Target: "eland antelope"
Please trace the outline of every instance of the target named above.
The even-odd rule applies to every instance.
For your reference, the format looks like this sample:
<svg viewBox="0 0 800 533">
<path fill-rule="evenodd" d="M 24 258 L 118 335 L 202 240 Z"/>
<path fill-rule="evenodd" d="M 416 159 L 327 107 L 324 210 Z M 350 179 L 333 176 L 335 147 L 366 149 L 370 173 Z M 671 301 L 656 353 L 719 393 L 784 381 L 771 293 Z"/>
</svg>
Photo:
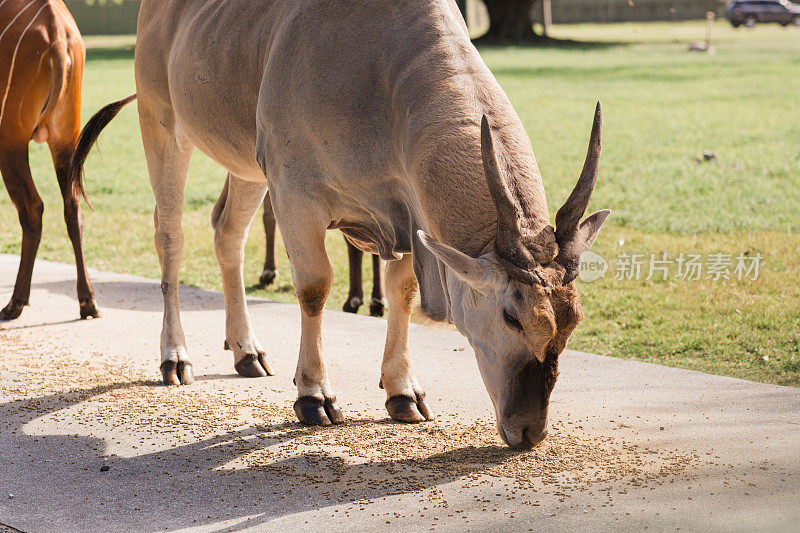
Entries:
<svg viewBox="0 0 800 533">
<path fill-rule="evenodd" d="M 194 148 L 202 150 L 230 171 L 223 192 L 213 211 L 216 255 L 221 269 L 226 307 L 226 343 L 233 349 L 235 367 L 243 375 L 266 375 L 272 371 L 248 317 L 242 274 L 243 246 L 248 228 L 269 187 L 272 205 L 292 265 L 292 277 L 301 309 L 300 354 L 295 376 L 298 396 L 293 409 L 302 422 L 324 426 L 345 420 L 328 379 L 321 340 L 322 314 L 334 277 L 324 247 L 325 230 L 340 229 L 357 248 L 387 260 L 388 329 L 380 376 L 391 418 L 416 423 L 432 416 L 411 365 L 408 340 L 412 302 L 419 289 L 421 311 L 434 320 L 453 322 L 474 348 L 480 372 L 495 407 L 499 434 L 512 447 L 531 446 L 546 437 L 549 396 L 556 379 L 558 358 L 583 315 L 575 283 L 581 254 L 593 243 L 609 211 L 598 211 L 581 222 L 596 182 L 601 144 L 601 108 L 597 106 L 586 160 L 577 184 L 551 226 L 544 188 L 531 143 L 513 107 L 476 50 L 453 0 L 340 0 L 143 0 L 139 17 L 135 68 L 141 131 L 156 202 L 155 241 L 162 268 L 164 308 L 161 355 L 164 382 L 171 384 L 192 382 L 192 369 L 180 320 L 178 290 L 183 238 L 181 219 L 187 167 Z M 73 163 L 73 179 L 79 184 L 82 161 L 100 130 L 132 96 L 102 109 L 86 127 Z"/>
<path fill-rule="evenodd" d="M 77 289 L 81 318 L 99 317 L 83 253 L 83 220 L 78 191 L 69 180 L 69 167 L 80 131 L 81 93 L 85 54 L 85 47 L 75 22 L 62 0 L 0 0 L 0 171 L 11 199 L 18 212 L 22 235 L 20 264 L 13 292 L 9 302 L 0 312 L 0 320 L 10 320 L 18 318 L 29 301 L 33 268 L 42 233 L 43 202 L 36 189 L 29 164 L 29 145 L 31 140 L 48 144 L 64 203 L 64 218 L 75 255 L 77 270 Z"/>
</svg>

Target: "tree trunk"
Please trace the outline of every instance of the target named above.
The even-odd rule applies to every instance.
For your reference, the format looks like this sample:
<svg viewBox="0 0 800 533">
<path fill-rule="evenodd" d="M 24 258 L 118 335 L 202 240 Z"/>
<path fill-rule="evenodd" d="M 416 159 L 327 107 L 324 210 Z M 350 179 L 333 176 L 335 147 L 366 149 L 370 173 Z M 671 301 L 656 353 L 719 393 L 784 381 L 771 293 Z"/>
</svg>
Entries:
<svg viewBox="0 0 800 533">
<path fill-rule="evenodd" d="M 490 27 L 488 32 L 478 40 L 485 43 L 522 43 L 536 41 L 542 39 L 534 32 L 531 11 L 535 0 L 484 0 L 490 17 Z"/>
</svg>

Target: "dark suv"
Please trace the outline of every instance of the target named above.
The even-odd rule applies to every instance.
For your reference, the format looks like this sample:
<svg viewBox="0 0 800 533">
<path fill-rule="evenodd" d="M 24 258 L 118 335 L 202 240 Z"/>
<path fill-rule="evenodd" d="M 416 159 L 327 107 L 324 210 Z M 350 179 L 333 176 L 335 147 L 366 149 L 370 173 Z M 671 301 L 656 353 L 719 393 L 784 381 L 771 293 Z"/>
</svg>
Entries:
<svg viewBox="0 0 800 533">
<path fill-rule="evenodd" d="M 741 0 L 727 3 L 726 17 L 735 28 L 743 24 L 752 28 L 758 22 L 777 22 L 784 26 L 791 24 L 800 27 L 800 6 L 786 0 Z"/>
</svg>

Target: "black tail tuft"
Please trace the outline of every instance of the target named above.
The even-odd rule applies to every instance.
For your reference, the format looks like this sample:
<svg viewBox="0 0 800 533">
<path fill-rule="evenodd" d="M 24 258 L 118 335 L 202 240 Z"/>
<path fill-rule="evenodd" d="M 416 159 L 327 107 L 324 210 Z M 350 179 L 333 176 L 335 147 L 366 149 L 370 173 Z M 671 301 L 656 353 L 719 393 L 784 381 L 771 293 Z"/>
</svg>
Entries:
<svg viewBox="0 0 800 533">
<path fill-rule="evenodd" d="M 105 106 L 90 119 L 84 127 L 80 135 L 71 163 L 69 173 L 69 181 L 74 190 L 82 196 L 89 205 L 89 201 L 84 186 L 84 162 L 103 129 L 115 118 L 122 108 L 137 98 L 136 93 L 123 99 Z"/>
</svg>

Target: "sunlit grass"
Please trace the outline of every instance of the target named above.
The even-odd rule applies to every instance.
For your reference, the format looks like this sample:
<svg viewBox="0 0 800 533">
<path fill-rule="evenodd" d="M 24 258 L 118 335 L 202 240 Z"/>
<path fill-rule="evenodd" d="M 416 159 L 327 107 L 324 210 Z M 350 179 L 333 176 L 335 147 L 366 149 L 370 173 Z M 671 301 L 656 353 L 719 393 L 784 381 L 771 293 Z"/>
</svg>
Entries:
<svg viewBox="0 0 800 533">
<path fill-rule="evenodd" d="M 613 261 L 604 279 L 581 285 L 586 319 L 573 338 L 572 348 L 783 384 L 800 386 L 800 291 L 798 287 L 800 236 L 800 31 L 775 27 L 735 30 L 717 23 L 716 55 L 688 54 L 685 44 L 703 37 L 702 23 L 556 27 L 554 35 L 588 43 L 547 49 L 489 48 L 481 52 L 508 93 L 533 140 L 553 214 L 574 184 L 583 161 L 595 99 L 604 101 L 605 135 L 601 173 L 592 208 L 610 207 L 614 213 L 595 246 L 597 252 Z M 152 198 L 133 105 L 108 127 L 87 166 L 88 188 L 95 209 L 86 214 L 87 257 L 92 268 L 160 276 L 152 241 Z M 621 253 L 659 254 L 664 250 L 674 257 L 682 253 L 760 254 L 764 259 L 758 281 L 615 280 L 613 259 Z M 224 181 L 225 171 L 198 152 L 193 160 L 186 192 L 184 282 L 213 289 L 221 288 L 209 224 L 210 212 Z M 91 38 L 84 96 L 84 118 L 107 102 L 133 92 L 132 53 L 124 51 L 131 39 Z M 71 250 L 61 218 L 60 196 L 45 148 L 32 146 L 32 167 L 46 206 L 41 258 L 72 262 Z M 346 250 L 340 235 L 331 232 L 328 247 L 337 280 L 327 306 L 340 309 L 347 292 Z M 0 253 L 18 253 L 19 234 L 17 218 L 6 195 L 0 198 Z M 256 283 L 265 251 L 259 217 L 247 243 L 246 281 Z M 251 293 L 284 301 L 294 300 L 286 255 L 279 249 L 281 276 L 270 290 L 249 289 Z M 707 149 L 718 157 L 710 163 L 695 161 Z M 363 266 L 369 291 L 369 260 Z"/>
</svg>

